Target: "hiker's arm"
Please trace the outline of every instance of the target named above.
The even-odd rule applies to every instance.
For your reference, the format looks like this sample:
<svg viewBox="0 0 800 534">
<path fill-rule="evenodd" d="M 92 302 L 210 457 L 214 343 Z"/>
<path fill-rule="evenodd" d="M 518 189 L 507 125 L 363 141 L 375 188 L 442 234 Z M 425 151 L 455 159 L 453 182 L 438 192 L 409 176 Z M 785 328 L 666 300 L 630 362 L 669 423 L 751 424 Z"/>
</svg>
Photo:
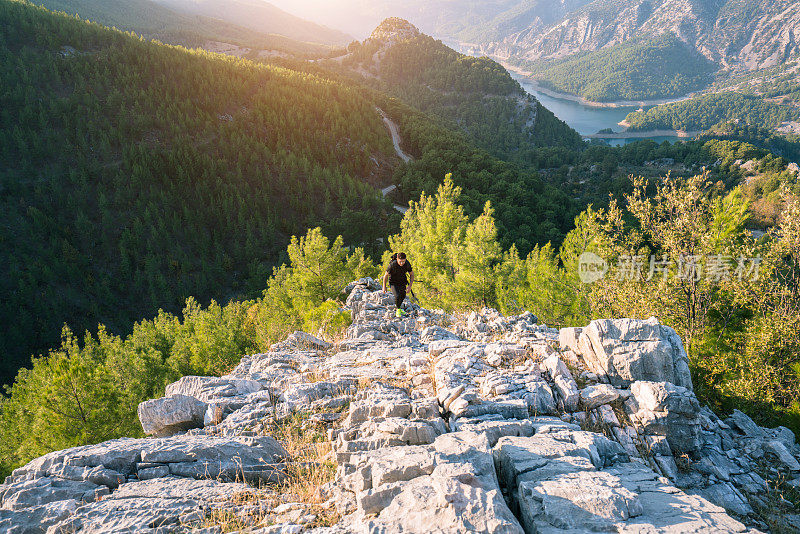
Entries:
<svg viewBox="0 0 800 534">
<path fill-rule="evenodd" d="M 382 279 L 382 291 L 385 292 L 386 292 L 387 283 L 389 275 L 389 273 L 390 272 L 386 271 Z"/>
<path fill-rule="evenodd" d="M 413 270 L 409 272 L 409 282 L 408 286 L 409 288 L 413 285 L 414 279 L 414 272 Z"/>
</svg>

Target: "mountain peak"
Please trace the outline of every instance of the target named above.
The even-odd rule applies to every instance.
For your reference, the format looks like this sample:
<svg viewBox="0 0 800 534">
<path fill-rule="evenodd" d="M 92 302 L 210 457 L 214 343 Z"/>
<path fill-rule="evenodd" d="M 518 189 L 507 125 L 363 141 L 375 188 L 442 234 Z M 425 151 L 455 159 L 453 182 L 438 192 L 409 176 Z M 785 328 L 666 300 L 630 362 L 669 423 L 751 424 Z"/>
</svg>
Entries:
<svg viewBox="0 0 800 534">
<path fill-rule="evenodd" d="M 411 23 L 404 19 L 397 17 L 391 17 L 384 20 L 372 33 L 368 39 L 385 42 L 393 42 L 407 40 L 414 38 L 420 35 L 419 29 Z"/>
</svg>

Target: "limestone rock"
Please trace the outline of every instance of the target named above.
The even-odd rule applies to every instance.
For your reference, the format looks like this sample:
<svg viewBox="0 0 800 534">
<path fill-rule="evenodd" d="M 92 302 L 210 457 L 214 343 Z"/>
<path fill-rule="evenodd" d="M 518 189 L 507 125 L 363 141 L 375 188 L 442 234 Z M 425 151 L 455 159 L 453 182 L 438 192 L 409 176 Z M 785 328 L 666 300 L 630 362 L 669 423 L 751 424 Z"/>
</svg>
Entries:
<svg viewBox="0 0 800 534">
<path fill-rule="evenodd" d="M 777 440 L 771 440 L 766 443 L 766 448 L 777 457 L 780 462 L 788 469 L 791 471 L 796 472 L 800 471 L 800 462 L 790 453 L 782 442 Z"/>
<path fill-rule="evenodd" d="M 200 481 L 173 479 L 158 479 L 153 481 L 137 482 L 124 485 L 116 492 L 101 501 L 78 508 L 73 515 L 50 527 L 48 534 L 91 532 L 99 534 L 109 534 L 123 532 L 151 532 L 154 526 L 163 525 L 178 525 L 180 517 L 194 510 L 199 511 L 215 502 L 224 502 L 244 493 L 252 493 L 252 489 L 243 484 L 231 483 L 222 483 L 210 480 Z"/>
<path fill-rule="evenodd" d="M 0 509 L 0 531 L 9 534 L 44 534 L 49 527 L 67 518 L 75 512 L 79 503 L 75 500 L 61 500 L 38 506 L 33 506 L 16 511 Z"/>
<path fill-rule="evenodd" d="M 553 329 L 539 324 L 531 313 L 508 317 L 488 308 L 456 320 L 442 311 L 417 309 L 414 318 L 395 320 L 392 296 L 375 290 L 374 280 L 362 279 L 345 287 L 353 321 L 336 350 L 324 352 L 325 342 L 298 332 L 266 353 L 246 355 L 228 376 L 181 378 L 167 392 L 207 406 L 205 426 L 166 438 L 122 439 L 50 453 L 14 471 L 0 487 L 0 531 L 50 533 L 126 532 L 218 534 L 221 529 L 202 525 L 209 512 L 220 508 L 252 533 L 298 532 L 310 526 L 315 514 L 293 496 L 272 494 L 293 460 L 273 438 L 263 435 L 299 410 L 304 430 L 325 430 L 338 465 L 335 479 L 321 488 L 319 496 L 344 516 L 336 525 L 311 529 L 316 534 L 344 534 L 348 532 L 523 532 L 549 532 L 745 532 L 746 526 L 727 515 L 720 505 L 740 514 L 750 514 L 748 499 L 759 502 L 768 485 L 755 471 L 757 464 L 770 463 L 769 475 L 784 476 L 790 485 L 800 486 L 795 437 L 788 429 L 763 429 L 739 411 L 723 422 L 708 408 L 701 409 L 681 377 L 682 348 L 671 330 L 653 321 L 600 321 L 584 329 Z M 253 505 L 253 489 L 239 482 L 259 487 L 270 497 Z M 667 479 L 699 493 L 691 496 L 672 485 Z M 309 382 L 310 373 L 328 376 L 325 381 Z M 579 392 L 573 372 L 589 385 Z M 677 385 L 651 376 L 677 376 Z M 605 435 L 580 429 L 602 427 Z M 153 407 L 175 401 L 156 399 Z M 607 356 L 601 367 L 595 352 Z M 264 506 L 271 510 L 265 527 Z"/>
<path fill-rule="evenodd" d="M 552 355 L 544 360 L 544 364 L 555 383 L 556 388 L 563 403 L 565 411 L 577 411 L 580 395 L 576 383 L 571 373 L 564 362 L 559 359 L 557 355 Z"/>
<path fill-rule="evenodd" d="M 448 476 L 441 474 L 420 476 L 404 484 L 402 489 L 382 511 L 376 519 L 367 523 L 366 530 L 370 532 L 395 533 L 422 532 L 430 533 L 481 532 L 492 534 L 523 534 L 521 526 L 506 504 L 499 489 L 493 481 L 477 476 L 466 470 L 462 473 L 452 473 Z"/>
<path fill-rule="evenodd" d="M 294 333 L 290 334 L 286 341 L 287 343 L 292 345 L 299 349 L 324 351 L 329 349 L 334 345 L 317 337 L 302 331 L 295 331 Z"/>
<path fill-rule="evenodd" d="M 522 482 L 519 486 L 519 503 L 523 524 L 528 532 L 536 532 L 542 528 L 553 527 L 565 530 L 598 531 L 614 530 L 615 524 L 624 522 L 643 513 L 643 508 L 636 494 L 623 487 L 619 479 L 607 473 L 587 471 L 579 471 L 572 473 L 565 473 L 554 480 L 546 480 L 535 482 Z"/>
<path fill-rule="evenodd" d="M 19 510 L 41 506 L 60 501 L 93 502 L 97 496 L 96 492 L 102 487 L 89 481 L 79 481 L 67 480 L 55 477 L 45 477 L 31 480 L 24 480 L 2 486 L 3 490 L 0 496 L 0 509 L 9 510 Z M 107 487 L 105 492 L 109 493 Z"/>
<path fill-rule="evenodd" d="M 208 405 L 194 397 L 180 394 L 176 394 L 161 398 L 145 401 L 138 405 L 138 416 L 145 434 L 161 437 L 169 436 L 193 428 L 203 427 L 205 413 Z"/>
<path fill-rule="evenodd" d="M 193 397 L 206 403 L 223 398 L 233 397 L 256 392 L 262 389 L 261 383 L 255 380 L 228 378 L 185 376 L 177 381 L 167 386 L 165 390 L 165 396 L 183 395 Z"/>
<path fill-rule="evenodd" d="M 607 384 L 598 384 L 593 386 L 589 386 L 580 391 L 581 399 L 586 408 L 590 410 L 602 405 L 613 402 L 619 398 L 619 394 L 615 388 Z"/>
<path fill-rule="evenodd" d="M 569 350 L 579 354 L 578 342 L 583 329 L 576 327 L 570 327 L 568 328 L 561 328 L 559 331 L 559 344 L 562 351 Z"/>
<path fill-rule="evenodd" d="M 663 382 L 659 383 L 653 382 L 637 381 L 631 387 L 631 391 L 638 407 L 638 411 L 629 414 L 632 420 L 648 435 L 654 435 L 665 436 L 673 451 L 688 452 L 696 451 L 699 447 L 699 404 L 693 392 L 686 388 Z"/>
<path fill-rule="evenodd" d="M 646 321 L 630 319 L 605 319 L 592 321 L 580 334 L 577 351 L 584 360 L 591 371 L 600 376 L 605 376 L 615 387 L 625 387 L 636 381 L 669 382 L 692 390 L 691 376 L 688 365 L 688 358 L 679 337 L 672 328 L 662 325 L 653 317 Z"/>
<path fill-rule="evenodd" d="M 765 435 L 762 429 L 747 415 L 737 409 L 734 409 L 732 414 L 727 420 L 730 425 L 736 428 L 746 436 L 751 437 L 763 438 Z"/>
</svg>

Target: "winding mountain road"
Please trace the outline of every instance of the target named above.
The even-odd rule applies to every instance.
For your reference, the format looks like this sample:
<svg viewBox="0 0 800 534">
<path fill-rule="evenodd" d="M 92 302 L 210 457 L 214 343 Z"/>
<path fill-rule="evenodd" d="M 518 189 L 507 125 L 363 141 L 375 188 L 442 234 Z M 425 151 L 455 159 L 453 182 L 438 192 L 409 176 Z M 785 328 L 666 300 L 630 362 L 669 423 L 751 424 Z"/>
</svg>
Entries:
<svg viewBox="0 0 800 534">
<path fill-rule="evenodd" d="M 388 117 L 384 111 L 379 108 L 376 108 L 381 116 L 391 135 L 393 144 L 397 155 L 405 162 L 409 162 L 414 159 L 403 151 L 400 146 L 401 139 L 398 130 L 397 125 Z"/>
<path fill-rule="evenodd" d="M 401 139 L 399 134 L 397 125 L 388 117 L 384 111 L 379 108 L 375 108 L 381 116 L 384 123 L 389 130 L 396 153 L 406 164 L 414 159 L 403 151 L 400 146 Z M 397 185 L 391 185 L 382 189 L 381 192 L 384 197 L 397 189 Z M 397 204 L 393 204 L 394 209 L 401 213 L 405 213 L 408 208 Z"/>
</svg>

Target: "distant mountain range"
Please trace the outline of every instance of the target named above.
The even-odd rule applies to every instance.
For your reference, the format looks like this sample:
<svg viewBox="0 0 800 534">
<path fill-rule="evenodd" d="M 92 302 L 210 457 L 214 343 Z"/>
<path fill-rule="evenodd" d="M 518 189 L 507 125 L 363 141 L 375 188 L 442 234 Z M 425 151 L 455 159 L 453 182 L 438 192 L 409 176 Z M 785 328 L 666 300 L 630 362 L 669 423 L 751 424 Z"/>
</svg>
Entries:
<svg viewBox="0 0 800 534">
<path fill-rule="evenodd" d="M 355 38 L 343 32 L 318 24 L 313 23 L 290 14 L 263 0 L 153 0 L 178 12 L 185 12 L 223 20 L 256 31 L 281 35 L 300 41 L 336 45 L 346 45 Z"/>
<path fill-rule="evenodd" d="M 474 39 L 487 53 L 516 60 L 558 59 L 583 52 L 590 52 L 617 46 L 633 39 L 654 38 L 669 32 L 721 67 L 752 70 L 772 66 L 798 56 L 800 50 L 797 44 L 800 33 L 800 2 L 789 0 L 763 1 L 743 0 L 597 0 L 593 2 L 574 2 L 583 5 L 567 12 L 556 21 L 550 22 L 538 16 L 517 19 L 517 24 L 508 26 L 502 37 L 497 32 L 485 31 L 477 34 Z"/>
<path fill-rule="evenodd" d="M 463 51 L 478 55 L 485 54 L 531 72 L 554 89 L 602 100 L 633 98 L 657 98 L 704 89 L 712 82 L 711 74 L 747 72 L 777 66 L 800 56 L 800 2 L 793 0 L 756 1 L 752 0 L 499 0 L 485 2 L 436 0 L 430 1 L 412 0 L 401 5 L 383 0 L 274 0 L 276 5 L 312 20 L 322 20 L 356 34 L 362 33 L 380 18 L 391 15 L 404 17 L 427 33 L 453 44 L 460 43 Z M 640 87 L 635 92 L 627 91 L 620 79 L 628 74 L 641 78 Z M 621 64 L 609 69 L 609 64 L 626 62 L 631 53 L 647 59 L 639 65 Z M 677 68 L 684 68 L 686 78 L 674 83 Z M 587 69 L 593 70 L 588 79 L 576 83 L 576 76 L 585 78 Z M 658 63 L 673 63 L 664 73 Z"/>
<path fill-rule="evenodd" d="M 329 46 L 343 46 L 354 39 L 349 35 L 299 18 L 260 0 L 41 0 L 36 2 L 53 11 L 60 11 L 128 31 L 132 31 L 149 38 L 154 38 L 167 42 L 192 46 L 200 46 L 208 39 L 259 48 L 272 48 L 308 51 L 309 47 L 300 44 L 314 43 Z"/>
</svg>

